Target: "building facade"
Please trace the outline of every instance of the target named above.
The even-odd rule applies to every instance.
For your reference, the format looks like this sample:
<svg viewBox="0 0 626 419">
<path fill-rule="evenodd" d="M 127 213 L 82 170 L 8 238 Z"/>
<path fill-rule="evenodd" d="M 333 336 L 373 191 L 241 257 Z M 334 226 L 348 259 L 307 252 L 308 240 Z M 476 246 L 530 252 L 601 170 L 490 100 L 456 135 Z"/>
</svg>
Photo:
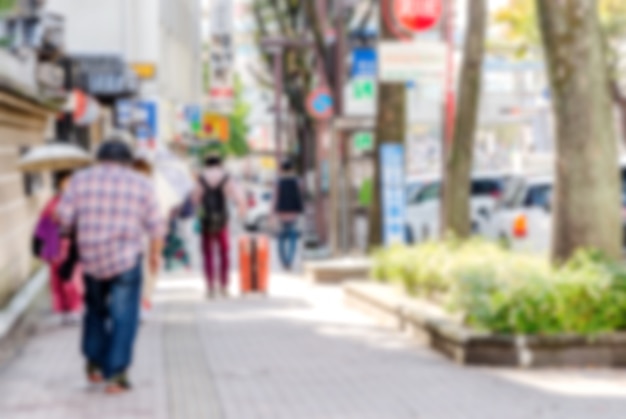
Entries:
<svg viewBox="0 0 626 419">
<path fill-rule="evenodd" d="M 29 148 L 38 146 L 54 136 L 54 118 L 60 110 L 63 99 L 61 69 L 54 63 L 54 57 L 60 52 L 59 31 L 62 23 L 58 16 L 41 13 L 36 3 L 23 1 L 19 3 L 14 13 L 0 20 L 0 37 L 10 40 L 0 51 L 0 308 L 23 286 L 38 266 L 31 253 L 31 239 L 34 226 L 42 207 L 50 195 L 50 183 L 48 177 L 43 175 L 29 175 L 21 173 L 18 168 L 19 159 Z"/>
<path fill-rule="evenodd" d="M 120 0 L 102 2 L 91 0 L 48 0 L 46 8 L 63 16 L 66 21 L 66 50 L 70 56 L 91 57 L 92 61 L 98 58 L 116 59 L 135 72 L 140 84 L 134 98 L 151 111 L 149 133 L 144 135 L 158 142 L 168 142 L 176 136 L 176 119 L 181 106 L 199 102 L 201 90 L 200 0 L 180 0 L 175 2 L 167 0 Z M 109 105 L 115 108 L 117 100 L 129 98 L 119 94 Z"/>
</svg>

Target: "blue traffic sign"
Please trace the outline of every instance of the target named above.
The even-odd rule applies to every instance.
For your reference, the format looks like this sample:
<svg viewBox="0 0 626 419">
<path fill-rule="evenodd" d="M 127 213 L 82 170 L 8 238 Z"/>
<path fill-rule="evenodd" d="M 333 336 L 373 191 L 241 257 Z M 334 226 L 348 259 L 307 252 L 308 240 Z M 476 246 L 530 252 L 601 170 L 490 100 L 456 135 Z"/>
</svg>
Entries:
<svg viewBox="0 0 626 419">
<path fill-rule="evenodd" d="M 377 77 L 377 53 L 375 49 L 371 48 L 355 48 L 352 52 L 352 64 L 350 73 L 351 77 Z"/>
<path fill-rule="evenodd" d="M 324 87 L 315 90 L 309 94 L 307 101 L 307 107 L 310 115 L 316 119 L 328 119 L 333 116 L 334 108 L 334 104 L 333 97 L 329 89 Z"/>
</svg>

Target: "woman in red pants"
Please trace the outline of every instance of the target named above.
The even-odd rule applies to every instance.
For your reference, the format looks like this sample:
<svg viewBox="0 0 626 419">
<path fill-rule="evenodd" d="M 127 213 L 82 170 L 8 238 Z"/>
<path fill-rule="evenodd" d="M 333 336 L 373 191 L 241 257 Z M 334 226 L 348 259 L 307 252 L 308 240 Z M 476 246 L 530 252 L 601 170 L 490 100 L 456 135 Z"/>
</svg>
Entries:
<svg viewBox="0 0 626 419">
<path fill-rule="evenodd" d="M 59 201 L 71 178 L 71 173 L 65 172 L 56 175 L 56 193 L 45 207 L 40 217 L 35 234 L 37 240 L 40 244 L 37 254 L 50 266 L 50 282 L 52 301 L 52 307 L 55 313 L 63 314 L 63 322 L 67 323 L 80 313 L 82 306 L 82 275 L 79 264 L 66 264 L 67 259 L 71 257 L 71 244 L 67 242 L 63 243 L 61 239 L 60 228 L 54 216 Z"/>
<path fill-rule="evenodd" d="M 219 256 L 219 290 L 223 296 L 227 296 L 230 267 L 230 242 L 228 204 L 232 203 L 238 206 L 240 217 L 244 218 L 246 209 L 245 202 L 240 194 L 234 181 L 223 167 L 221 155 L 217 154 L 210 154 L 205 160 L 205 166 L 201 171 L 198 176 L 194 199 L 196 205 L 199 210 L 199 217 L 201 228 L 203 258 L 209 298 L 214 298 L 216 291 L 216 272 L 213 254 L 216 248 Z"/>
</svg>

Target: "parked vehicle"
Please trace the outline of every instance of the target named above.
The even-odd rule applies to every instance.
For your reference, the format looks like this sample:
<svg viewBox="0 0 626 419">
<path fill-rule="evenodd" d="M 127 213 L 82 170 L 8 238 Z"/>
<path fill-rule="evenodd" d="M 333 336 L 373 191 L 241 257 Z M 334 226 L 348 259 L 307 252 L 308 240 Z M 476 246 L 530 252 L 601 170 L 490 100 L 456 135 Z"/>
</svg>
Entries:
<svg viewBox="0 0 626 419">
<path fill-rule="evenodd" d="M 526 179 L 516 179 L 509 183 L 508 187 L 493 216 L 493 221 L 486 236 L 500 241 L 507 246 L 516 251 L 548 252 L 551 244 L 552 216 L 552 198 L 554 182 L 551 177 L 538 177 Z"/>
<path fill-rule="evenodd" d="M 414 191 L 409 193 L 407 201 L 407 222 L 406 226 L 407 236 L 413 242 L 422 242 L 440 235 L 441 199 L 441 187 L 442 183 L 440 178 L 424 178 L 413 182 L 408 185 L 408 189 Z M 485 173 L 473 175 L 471 183 L 471 216 L 472 229 L 475 233 L 481 235 L 486 234 L 492 221 L 491 217 L 498 201 L 502 195 L 511 176 L 503 173 Z"/>
<path fill-rule="evenodd" d="M 269 228 L 269 224 L 272 213 L 273 194 L 269 189 L 262 187 L 254 186 L 249 188 L 246 193 L 246 198 L 248 206 L 248 210 L 246 220 L 247 225 L 253 226 L 260 231 L 267 231 Z"/>
<path fill-rule="evenodd" d="M 546 253 L 550 250 L 552 234 L 552 211 L 554 180 L 549 177 L 537 177 L 526 179 L 518 179 L 510 184 L 494 215 L 492 226 L 487 236 L 502 242 L 513 250 L 540 253 Z M 626 248 L 626 161 L 621 165 L 622 189 L 622 196 L 624 243 Z"/>
</svg>

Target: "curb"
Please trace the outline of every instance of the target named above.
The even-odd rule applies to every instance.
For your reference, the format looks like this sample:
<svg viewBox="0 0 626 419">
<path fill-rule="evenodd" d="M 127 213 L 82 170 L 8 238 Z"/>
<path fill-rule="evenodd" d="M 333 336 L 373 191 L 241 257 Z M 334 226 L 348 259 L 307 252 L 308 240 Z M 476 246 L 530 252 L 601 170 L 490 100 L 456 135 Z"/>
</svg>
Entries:
<svg viewBox="0 0 626 419">
<path fill-rule="evenodd" d="M 461 324 L 460 320 L 449 315 L 439 307 L 423 300 L 411 298 L 391 286 L 373 282 L 352 282 L 344 285 L 344 298 L 346 305 L 374 318 L 381 324 L 410 334 L 424 344 L 459 364 L 485 366 L 527 368 L 556 367 L 626 367 L 626 332 L 619 332 L 595 336 L 588 336 L 569 334 L 537 336 L 500 335 L 474 330 Z"/>
<path fill-rule="evenodd" d="M 46 288 L 48 280 L 48 269 L 45 267 L 39 270 L 17 293 L 3 310 L 0 311 L 0 364 L 15 355 L 23 345 L 28 337 L 30 337 L 36 331 L 37 319 L 35 315 L 38 310 L 40 302 Z"/>
<path fill-rule="evenodd" d="M 359 278 L 368 278 L 372 265 L 370 259 L 360 258 L 341 258 L 319 261 L 304 261 L 304 274 L 306 279 L 311 282 L 319 284 L 336 284 L 345 282 L 350 280 L 353 281 Z"/>
</svg>

